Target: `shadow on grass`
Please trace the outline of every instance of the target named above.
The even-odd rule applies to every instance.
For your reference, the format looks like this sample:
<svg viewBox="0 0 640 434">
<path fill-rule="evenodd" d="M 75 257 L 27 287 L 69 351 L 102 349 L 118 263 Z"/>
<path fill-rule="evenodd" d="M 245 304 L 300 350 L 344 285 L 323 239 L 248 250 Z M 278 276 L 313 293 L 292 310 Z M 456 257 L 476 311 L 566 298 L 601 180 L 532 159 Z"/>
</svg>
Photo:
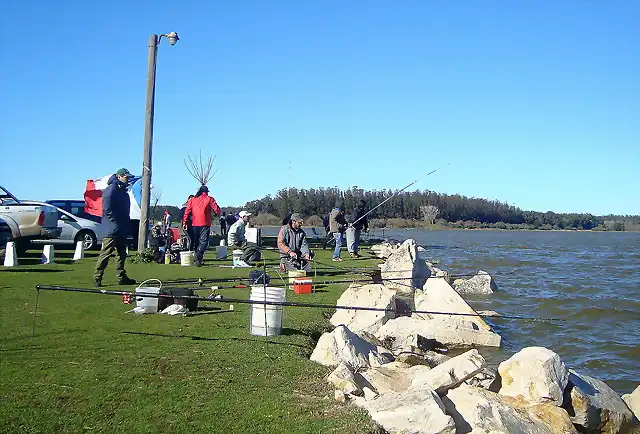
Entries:
<svg viewBox="0 0 640 434">
<path fill-rule="evenodd" d="M 254 339 L 246 338 L 231 337 L 225 338 L 213 338 L 190 335 L 174 335 L 158 333 L 127 331 L 123 331 L 122 334 L 127 334 L 143 336 L 174 338 L 182 338 L 200 341 L 240 341 L 247 342 L 264 343 L 264 338 L 259 338 Z M 269 340 L 269 344 L 288 346 L 307 349 L 306 345 Z"/>
</svg>

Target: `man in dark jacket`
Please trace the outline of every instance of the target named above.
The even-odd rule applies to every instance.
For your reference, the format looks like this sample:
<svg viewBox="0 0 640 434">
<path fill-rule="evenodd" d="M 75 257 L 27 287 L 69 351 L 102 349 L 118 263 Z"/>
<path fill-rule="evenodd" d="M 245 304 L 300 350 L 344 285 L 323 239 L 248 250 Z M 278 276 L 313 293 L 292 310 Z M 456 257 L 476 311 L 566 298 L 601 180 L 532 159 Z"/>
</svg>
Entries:
<svg viewBox="0 0 640 434">
<path fill-rule="evenodd" d="M 353 212 L 351 222 L 352 222 L 346 232 L 347 246 L 351 258 L 360 258 L 358 250 L 360 240 L 361 230 L 368 231 L 368 222 L 365 209 L 366 207 L 366 201 L 361 199 Z"/>
<path fill-rule="evenodd" d="M 311 271 L 311 261 L 314 255 L 310 250 L 306 238 L 306 234 L 301 228 L 303 221 L 301 213 L 292 213 L 288 223 L 281 228 L 277 239 L 277 243 L 280 254 L 280 267 L 282 271 L 299 270 Z"/>
<path fill-rule="evenodd" d="M 103 215 L 102 220 L 105 236 L 102 241 L 102 248 L 96 264 L 94 276 L 94 287 L 101 287 L 103 275 L 113 251 L 117 250 L 118 260 L 116 268 L 119 285 L 131 285 L 137 282 L 127 276 L 124 266 L 127 254 L 126 249 L 126 241 L 130 226 L 130 201 L 127 189 L 128 182 L 132 175 L 127 169 L 121 168 L 108 181 L 108 187 L 103 191 L 102 198 Z"/>
<path fill-rule="evenodd" d="M 344 241 L 344 233 L 347 228 L 347 223 L 345 217 L 344 205 L 342 201 L 336 201 L 336 206 L 329 215 L 329 224 L 330 230 L 336 242 L 332 260 L 335 261 L 342 261 L 340 254 L 341 248 Z"/>
</svg>

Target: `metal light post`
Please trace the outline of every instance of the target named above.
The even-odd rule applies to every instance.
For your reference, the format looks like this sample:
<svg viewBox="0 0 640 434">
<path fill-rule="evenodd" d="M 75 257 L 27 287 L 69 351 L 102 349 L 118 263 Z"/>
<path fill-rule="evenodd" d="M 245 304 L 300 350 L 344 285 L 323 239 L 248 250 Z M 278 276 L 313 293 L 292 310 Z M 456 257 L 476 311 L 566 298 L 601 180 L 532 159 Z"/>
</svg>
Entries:
<svg viewBox="0 0 640 434">
<path fill-rule="evenodd" d="M 147 246 L 148 232 L 148 226 L 150 210 L 150 194 L 152 167 L 152 153 L 153 131 L 155 92 L 155 83 L 157 52 L 157 48 L 162 37 L 166 38 L 171 46 L 175 45 L 179 38 L 176 32 L 158 35 L 152 34 L 149 41 L 148 66 L 148 73 L 146 99 L 146 112 L 144 142 L 144 148 L 142 176 L 141 214 L 138 232 L 138 252 L 140 252 Z"/>
</svg>

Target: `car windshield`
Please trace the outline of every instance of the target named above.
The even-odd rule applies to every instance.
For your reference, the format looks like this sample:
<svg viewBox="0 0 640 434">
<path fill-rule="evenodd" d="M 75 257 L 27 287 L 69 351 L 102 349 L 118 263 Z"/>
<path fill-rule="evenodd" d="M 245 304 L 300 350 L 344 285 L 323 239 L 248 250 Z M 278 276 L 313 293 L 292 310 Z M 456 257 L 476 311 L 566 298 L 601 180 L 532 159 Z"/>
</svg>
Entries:
<svg viewBox="0 0 640 434">
<path fill-rule="evenodd" d="M 15 205 L 19 203 L 12 197 L 8 195 L 4 194 L 0 194 L 0 205 Z"/>
</svg>

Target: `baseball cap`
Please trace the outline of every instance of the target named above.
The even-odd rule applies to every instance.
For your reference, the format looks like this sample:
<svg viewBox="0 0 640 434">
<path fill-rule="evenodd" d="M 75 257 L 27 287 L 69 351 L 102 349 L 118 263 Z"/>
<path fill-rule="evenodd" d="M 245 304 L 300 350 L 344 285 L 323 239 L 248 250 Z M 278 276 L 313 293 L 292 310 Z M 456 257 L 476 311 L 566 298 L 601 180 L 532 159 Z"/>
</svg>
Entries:
<svg viewBox="0 0 640 434">
<path fill-rule="evenodd" d="M 241 218 L 245 217 L 250 216 L 253 214 L 251 213 L 246 211 L 242 211 L 239 213 L 239 217 Z"/>
<path fill-rule="evenodd" d="M 134 176 L 125 168 L 121 168 L 116 172 L 116 176 L 128 176 L 126 177 L 131 178 Z"/>
<path fill-rule="evenodd" d="M 300 222 L 304 221 L 303 220 L 303 217 L 301 213 L 296 213 L 298 212 L 291 214 L 290 220 L 294 220 Z"/>
</svg>

